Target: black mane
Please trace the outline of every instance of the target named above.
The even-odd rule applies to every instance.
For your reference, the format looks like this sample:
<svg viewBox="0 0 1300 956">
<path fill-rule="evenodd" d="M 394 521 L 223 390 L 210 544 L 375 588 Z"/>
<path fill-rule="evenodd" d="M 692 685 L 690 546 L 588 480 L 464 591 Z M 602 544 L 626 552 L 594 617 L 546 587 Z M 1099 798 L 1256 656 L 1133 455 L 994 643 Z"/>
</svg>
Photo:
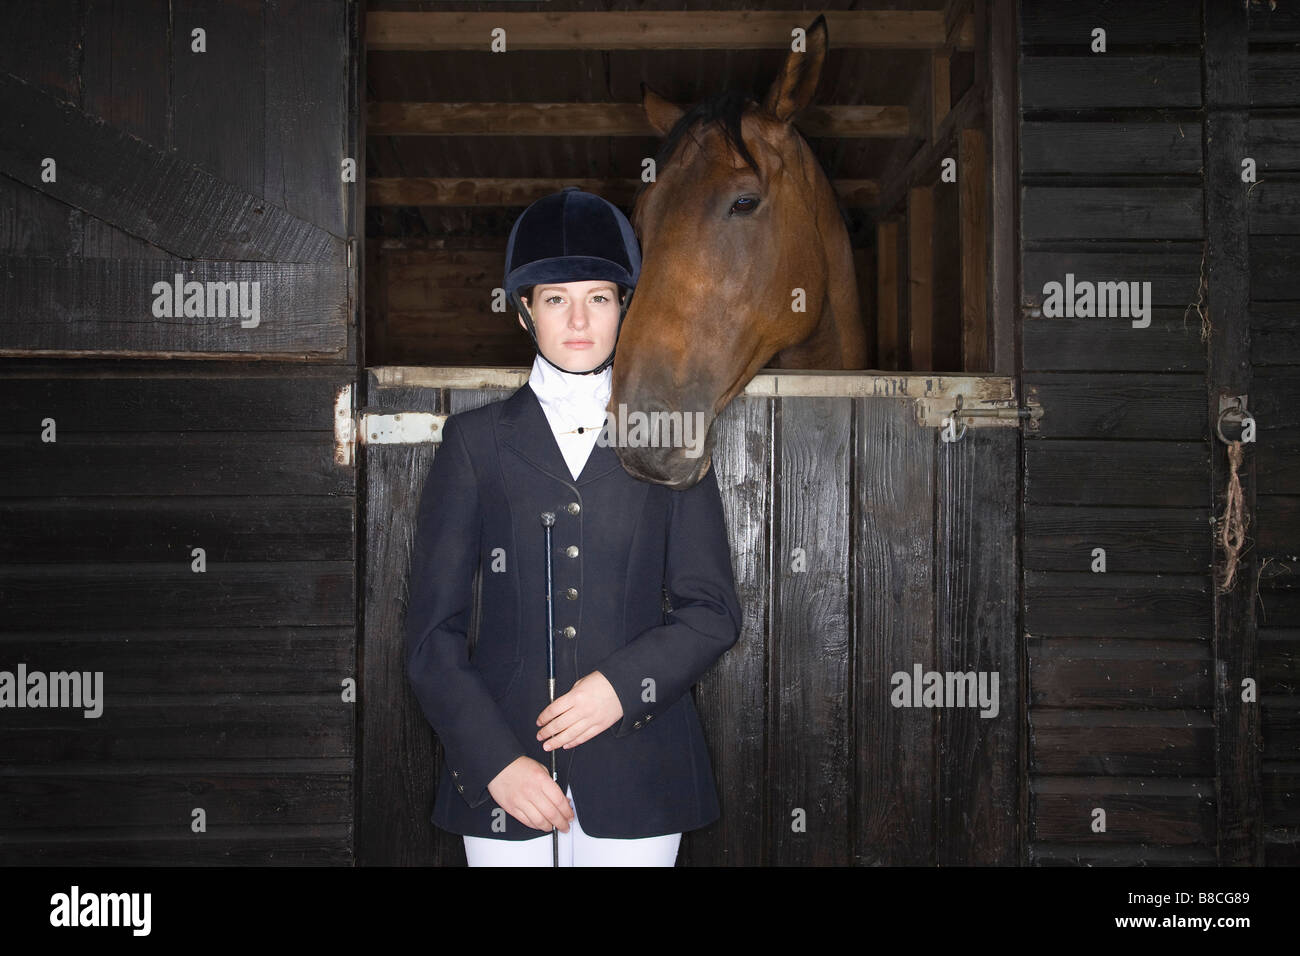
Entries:
<svg viewBox="0 0 1300 956">
<path fill-rule="evenodd" d="M 703 127 L 715 123 L 721 131 L 727 144 L 741 156 L 756 175 L 760 174 L 758 164 L 744 143 L 741 128 L 741 120 L 747 106 L 756 102 L 752 96 L 736 90 L 726 90 L 701 101 L 683 115 L 674 125 L 661 145 L 654 159 L 656 173 L 667 164 L 679 144 L 697 124 Z M 650 184 L 642 181 L 633 200 L 634 207 L 642 191 Z"/>
<path fill-rule="evenodd" d="M 702 101 L 683 114 L 668 133 L 654 158 L 656 176 L 669 161 L 680 143 L 692 129 L 715 123 L 723 134 L 725 142 L 740 155 L 756 175 L 761 175 L 756 161 L 744 143 L 741 123 L 746 107 L 757 102 L 751 95 L 735 90 L 726 90 Z M 852 223 L 842 200 L 835 191 L 837 208 L 847 228 L 852 228 Z M 638 187 L 628 210 L 634 209 L 642 193 L 650 183 L 642 182 Z M 817 157 L 823 173 L 830 179 L 823 162 Z"/>
</svg>

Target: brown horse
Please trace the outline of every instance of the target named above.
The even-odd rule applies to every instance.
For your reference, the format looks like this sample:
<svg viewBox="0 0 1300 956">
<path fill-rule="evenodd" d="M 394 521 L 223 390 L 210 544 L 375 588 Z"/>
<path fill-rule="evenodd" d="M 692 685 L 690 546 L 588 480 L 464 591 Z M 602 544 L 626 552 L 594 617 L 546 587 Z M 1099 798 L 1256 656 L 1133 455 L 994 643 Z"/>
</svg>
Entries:
<svg viewBox="0 0 1300 956">
<path fill-rule="evenodd" d="M 849 239 L 836 194 L 810 148 L 791 121 L 813 99 L 828 44 L 825 19 L 820 15 L 806 31 L 806 52 L 791 52 L 760 106 L 754 99 L 728 91 L 685 112 L 643 85 L 643 106 L 652 125 L 666 138 L 655 161 L 656 179 L 638 190 L 631 219 L 642 244 L 643 267 L 618 340 L 609 410 L 618 422 L 681 413 L 700 425 L 701 448 L 657 439 L 616 445 L 622 465 L 634 477 L 680 489 L 691 487 L 708 472 L 715 418 L 761 368 L 857 369 L 865 367 L 867 334 L 861 315 Z"/>
</svg>

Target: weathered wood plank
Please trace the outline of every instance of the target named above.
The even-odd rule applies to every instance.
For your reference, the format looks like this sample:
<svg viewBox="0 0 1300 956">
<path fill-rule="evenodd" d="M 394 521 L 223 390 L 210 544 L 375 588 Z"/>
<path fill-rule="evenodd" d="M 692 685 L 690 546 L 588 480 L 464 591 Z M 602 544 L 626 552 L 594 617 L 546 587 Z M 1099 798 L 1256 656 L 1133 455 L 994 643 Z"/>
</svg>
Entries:
<svg viewBox="0 0 1300 956">
<path fill-rule="evenodd" d="M 1030 708 L 1029 758 L 1033 774 L 1093 775 L 1107 777 L 1132 775 L 1212 778 L 1214 772 L 1212 715 L 1205 709 L 1148 710 L 1055 710 Z"/>
<path fill-rule="evenodd" d="M 1202 130 L 1199 122 L 1024 122 L 1021 127 L 1022 175 L 1026 177 L 1060 176 L 1149 175 L 1199 175 L 1202 163 Z"/>
<path fill-rule="evenodd" d="M 1022 229 L 1025 240 L 1064 239 L 1151 239 L 1172 240 L 1201 238 L 1203 225 L 1203 204 L 1200 186 L 1110 186 L 1106 187 L 1026 186 L 1022 194 Z"/>
<path fill-rule="evenodd" d="M 1297 550 L 1296 543 L 1300 541 L 1300 495 L 1257 494 L 1258 516 L 1258 526 L 1255 530 L 1256 544 L 1261 560 L 1272 557 L 1278 560 L 1296 560 Z"/>
<path fill-rule="evenodd" d="M 9 134 L 0 139 L 0 172 L 17 180 L 183 258 L 232 259 L 257 261 L 342 263 L 342 242 L 325 231 L 167 151 L 99 121 L 8 73 L 0 76 L 0 111 L 7 116 Z M 51 156 L 57 161 L 57 182 L 42 182 L 42 160 Z"/>
<path fill-rule="evenodd" d="M 21 15 L 6 16 L 6 28 L 0 36 L 0 73 L 10 73 L 67 102 L 79 104 L 82 98 L 83 15 L 85 0 L 46 0 L 39 3 L 27 4 Z"/>
<path fill-rule="evenodd" d="M 406 675 L 403 621 L 409 593 L 394 582 L 407 581 L 417 505 L 437 445 L 366 446 L 364 529 L 366 557 L 362 699 L 388 702 L 384 706 L 368 709 L 362 728 L 357 829 L 357 857 L 360 865 L 464 865 L 463 841 L 438 830 L 430 821 L 439 766 L 436 737 L 423 714 Z M 435 388 L 379 388 L 372 375 L 367 382 L 367 400 L 372 406 L 402 411 L 448 412 L 443 390 Z M 393 514 L 410 516 L 408 520 L 392 521 Z"/>
<path fill-rule="evenodd" d="M 1212 669 L 1208 646 L 1202 642 L 1161 641 L 1144 637 L 1136 640 L 1056 638 L 1030 640 L 1028 648 L 1029 663 L 1028 680 L 1030 706 L 1060 708 L 1147 708 L 1166 709 L 1180 707 L 1210 708 L 1213 700 Z"/>
<path fill-rule="evenodd" d="M 1176 507 L 1203 507 L 1205 503 L 1204 481 L 1209 453 L 1203 442 L 1150 441 L 1062 440 L 1054 441 L 1025 441 L 1026 504 Z"/>
<path fill-rule="evenodd" d="M 1264 173 L 1289 172 L 1300 171 L 1300 117 L 1289 115 L 1278 115 L 1250 113 L 1247 119 L 1247 140 L 1249 156 L 1257 162 L 1257 177 L 1262 178 Z"/>
<path fill-rule="evenodd" d="M 352 185 L 343 183 L 342 164 L 349 136 L 348 87 L 349 62 L 347 17 L 351 14 L 351 4 L 342 0 L 267 0 L 264 13 L 266 58 L 264 133 L 266 160 L 262 194 L 275 199 L 290 213 L 337 236 L 347 236 L 346 210 Z M 363 157 L 354 154 L 360 176 Z"/>
<path fill-rule="evenodd" d="M 626 103 L 592 102 L 371 102 L 367 109 L 368 134 L 379 136 L 424 135 L 453 136 L 503 135 L 514 136 L 658 136 L 640 102 Z M 907 106 L 837 105 L 810 105 L 794 122 L 804 137 L 894 138 L 909 135 L 910 121 Z"/>
<path fill-rule="evenodd" d="M 1258 446 L 1253 455 L 1255 486 L 1260 493 L 1275 495 L 1300 495 L 1300 469 L 1296 469 L 1296 462 L 1300 460 L 1300 439 L 1286 435 L 1279 435 L 1274 439 Z M 1247 460 L 1252 457 L 1248 451 Z"/>
<path fill-rule="evenodd" d="M 1179 0 L 1148 0 L 1143 4 L 1141 17 L 1134 17 L 1132 9 L 1115 5 L 1107 0 L 1073 0 L 1066 4 L 1023 3 L 1021 7 L 1020 33 L 1021 43 L 1027 46 L 1038 44 L 1075 45 L 1086 51 L 1091 41 L 1091 31 L 1096 28 L 1106 29 L 1109 50 L 1121 50 L 1128 46 L 1160 44 L 1200 44 L 1202 37 L 1198 5 Z"/>
<path fill-rule="evenodd" d="M 1293 52 L 1257 52 L 1250 53 L 1248 67 L 1248 105 L 1255 108 L 1266 107 L 1292 107 L 1296 105 L 1296 89 L 1300 87 L 1300 57 Z M 1236 101 L 1236 105 L 1246 106 L 1247 102 L 1244 98 Z"/>
<path fill-rule="evenodd" d="M 1024 565 L 1026 569 L 1083 572 L 1092 570 L 1094 548 L 1104 548 L 1107 572 L 1140 573 L 1209 574 L 1211 558 L 1206 530 L 1209 526 L 1209 508 L 1146 508 L 1055 506 L 1043 504 L 1027 510 L 1024 517 Z"/>
<path fill-rule="evenodd" d="M 1250 291 L 1252 307 L 1257 309 L 1260 302 L 1281 300 L 1294 302 L 1300 299 L 1300 271 L 1295 268 L 1296 239 L 1291 236 L 1256 235 L 1251 237 L 1248 265 L 1250 276 Z"/>
<path fill-rule="evenodd" d="M 207 560 L 216 562 L 289 561 L 342 561 L 352 559 L 355 500 L 343 495 L 259 498 L 242 495 L 223 497 L 176 497 L 0 498 L 0 564 L 84 563 L 109 560 L 125 562 L 190 562 L 192 547 L 203 546 Z"/>
<path fill-rule="evenodd" d="M 991 370 L 990 343 L 991 331 L 988 320 L 988 243 L 990 218 L 988 212 L 988 160 L 983 132 L 977 129 L 964 129 L 959 132 L 959 221 L 961 336 L 961 360 L 958 367 L 966 371 Z"/>
<path fill-rule="evenodd" d="M 1109 242 L 1088 242 L 1087 247 L 1045 248 L 1027 245 L 1023 254 L 1023 289 L 1026 300 L 1040 306 L 1043 301 L 1043 286 L 1049 282 L 1064 282 L 1067 273 L 1073 273 L 1077 280 L 1094 281 L 1151 282 L 1151 301 L 1156 306 L 1185 308 L 1197 299 L 1204 250 L 1201 242 Z"/>
<path fill-rule="evenodd" d="M 355 675 L 354 630 L 350 627 L 262 627 L 255 625 L 247 628 L 186 626 L 182 631 L 102 628 L 92 631 L 6 630 L 0 634 L 4 668 L 12 671 L 15 661 L 28 661 L 29 668 L 45 671 L 103 671 L 106 687 L 112 694 L 145 695 L 166 687 L 172 693 L 228 694 L 329 693 L 340 690 L 342 679 Z"/>
<path fill-rule="evenodd" d="M 1267 181 L 1251 192 L 1241 180 L 1241 161 L 1247 153 L 1247 99 L 1255 57 L 1249 50 L 1248 13 L 1240 5 L 1205 3 L 1204 8 L 1206 127 L 1205 185 L 1208 309 L 1213 320 L 1209 332 L 1205 418 L 1210 429 L 1218 419 L 1220 395 L 1249 395 L 1251 388 L 1249 313 L 1251 232 L 1283 232 L 1288 192 Z M 1245 553 L 1230 590 L 1221 591 L 1228 555 L 1217 544 L 1213 550 L 1212 644 L 1217 673 L 1214 686 L 1215 764 L 1217 791 L 1217 854 L 1220 865 L 1259 865 L 1263 863 L 1262 821 L 1260 812 L 1261 730 L 1267 738 L 1265 707 L 1242 701 L 1241 682 L 1259 673 L 1255 627 L 1257 555 Z M 1217 439 L 1210 442 L 1210 488 L 1214 515 L 1226 513 L 1229 478 L 1227 447 Z M 1247 454 L 1239 470 L 1245 526 L 1255 525 L 1255 457 Z M 1269 213 L 1259 200 L 1284 206 L 1281 213 Z"/>
<path fill-rule="evenodd" d="M 1124 845 L 1114 844 L 1100 846 L 1060 845 L 1045 843 L 1030 843 L 1028 847 L 1028 863 L 1037 866 L 1055 866 L 1073 868 L 1107 866 L 1128 868 L 1141 867 L 1213 867 L 1215 859 L 1213 850 L 1198 845 L 1167 847 L 1154 846 L 1145 843 Z"/>
<path fill-rule="evenodd" d="M 1201 57 L 1192 55 L 1132 56 L 1107 54 L 1082 56 L 1024 56 L 1021 69 L 1021 107 L 1023 111 L 1068 109 L 1173 108 L 1198 109 L 1201 104 Z"/>
<path fill-rule="evenodd" d="M 936 369 L 933 352 L 934 332 L 934 304 L 933 295 L 934 273 L 934 186 L 912 188 L 908 193 L 907 218 L 908 263 L 907 276 L 908 304 L 908 360 L 910 369 L 920 371 Z"/>
<path fill-rule="evenodd" d="M 165 0 L 140 0 L 136 2 L 96 3 L 87 6 L 84 17 L 84 50 L 82 56 L 83 106 L 86 113 L 145 141 L 164 147 L 169 145 L 169 3 Z"/>
<path fill-rule="evenodd" d="M 997 688 L 996 711 L 981 706 L 951 707 L 940 710 L 936 742 L 938 769 L 936 792 L 938 823 L 935 853 L 938 865 L 1013 865 L 1021 859 L 1019 806 L 1021 705 L 1017 598 L 1019 558 L 1016 543 L 1019 433 L 1014 431 L 970 430 L 960 442 L 938 445 L 935 502 L 935 662 L 940 672 L 973 673 Z"/>
<path fill-rule="evenodd" d="M 82 251 L 85 214 L 58 201 L 4 176 L 0 176 L 0 241 L 0 253 L 21 256 L 78 256 Z"/>
<path fill-rule="evenodd" d="M 173 146 L 178 157 L 201 168 L 206 172 L 257 197 L 273 197 L 277 195 L 263 191 L 264 170 L 267 160 L 262 123 L 256 120 L 266 114 L 265 74 L 268 65 L 263 36 L 272 19 L 265 24 L 260 0 L 175 0 L 172 21 Z M 205 30 L 205 51 L 193 51 L 192 30 Z"/>
<path fill-rule="evenodd" d="M 366 186 L 367 206 L 523 206 L 570 185 L 576 185 L 617 205 L 630 206 L 641 181 L 635 178 L 595 178 L 489 177 L 478 176 L 446 178 L 426 177 L 391 178 L 369 177 Z M 879 184 L 874 180 L 844 178 L 833 181 L 832 186 L 842 202 L 848 206 L 872 206 L 879 199 Z"/>
<path fill-rule="evenodd" d="M 81 710 L 15 709 L 6 713 L 6 734 L 0 737 L 0 758 L 7 764 L 56 764 L 67 761 L 194 760 L 266 758 L 342 758 L 354 756 L 355 706 L 341 701 L 341 694 L 217 695 L 140 695 L 125 699 L 115 696 L 106 676 L 106 701 L 100 718 L 84 719 Z"/>
<path fill-rule="evenodd" d="M 580 50 L 789 49 L 792 28 L 806 29 L 815 15 L 810 12 L 750 10 L 741 18 L 730 10 L 502 12 L 494 11 L 464 13 L 377 11 L 367 14 L 367 47 L 371 50 L 488 50 L 493 28 L 506 29 L 509 50 Z M 836 49 L 937 49 L 947 42 L 942 10 L 826 10 L 824 16 Z M 966 25 L 958 34 L 958 49 L 969 50 L 974 46 L 973 31 Z"/>
<path fill-rule="evenodd" d="M 774 440 L 777 450 L 774 514 L 779 522 L 774 542 L 772 607 L 782 626 L 770 635 L 768 769 L 770 862 L 779 865 L 836 865 L 850 862 L 848 821 L 851 798 L 852 752 L 849 739 L 849 679 L 853 636 L 849 613 L 849 524 L 848 477 L 850 471 L 851 403 L 842 399 L 800 399 L 778 403 Z"/>
<path fill-rule="evenodd" d="M 1039 420 L 1037 438 L 1087 438 L 1174 440 L 1206 440 L 1210 434 L 1204 420 L 1204 383 L 1202 375 L 1038 373 L 1024 376 L 1025 389 L 1034 400 L 1050 411 Z"/>
<path fill-rule="evenodd" d="M 1027 372 L 1116 372 L 1147 371 L 1157 373 L 1181 373 L 1203 370 L 1206 362 L 1205 349 L 1199 335 L 1200 320 L 1194 310 L 1154 307 L 1150 327 L 1133 329 L 1130 319 L 1052 318 L 1028 317 L 1023 324 L 1023 367 Z M 1039 424 L 1041 428 L 1047 425 L 1046 414 Z"/>
<path fill-rule="evenodd" d="M 1248 234 L 1253 235 L 1264 235 L 1295 236 L 1300 235 L 1300 183 L 1282 180 L 1274 181 L 1264 180 L 1248 185 L 1240 182 L 1240 165 L 1235 169 L 1238 174 L 1237 187 L 1246 193 L 1244 205 L 1248 216 Z M 1241 145 L 1243 151 L 1247 148 L 1243 141 Z"/>
<path fill-rule="evenodd" d="M 958 184 L 937 183 L 934 188 L 933 232 L 932 326 L 931 353 L 934 368 L 958 371 L 962 370 L 962 268 L 960 198 L 960 171 Z"/>
<path fill-rule="evenodd" d="M 1025 571 L 1024 578 L 1024 629 L 1034 637 L 1145 638 L 1203 642 L 1210 638 L 1209 577 L 1202 575 L 1159 575 L 1145 574 Z"/>
<path fill-rule="evenodd" d="M 340 356 L 347 343 L 347 275 L 338 266 L 285 263 L 94 259 L 31 259 L 0 257 L 0 312 L 8 319 L 0 325 L 0 354 L 25 354 L 35 351 L 172 356 L 185 354 L 210 357 L 268 355 L 323 358 Z M 202 316 L 176 316 L 172 291 L 153 291 L 157 282 L 175 283 L 177 273 L 187 282 L 203 282 Z M 248 283 L 237 289 L 239 310 L 233 316 L 226 285 L 208 287 L 207 283 Z M 170 300 L 172 316 L 154 316 L 160 298 Z"/>
<path fill-rule="evenodd" d="M 189 561 L 167 564 L 143 563 L 108 565 L 39 565 L 0 568 L 0 596 L 5 607 L 5 627 L 54 630 L 128 628 L 144 620 L 157 627 L 230 626 L 342 626 L 354 620 L 354 562 L 291 562 L 231 564 L 209 562 L 204 572 L 192 571 Z"/>
<path fill-rule="evenodd" d="M 740 396 L 728 405 L 713 428 L 717 437 L 712 457 L 732 546 L 732 564 L 738 598 L 743 609 L 743 627 L 737 643 L 698 681 L 695 702 L 707 739 L 722 813 L 716 825 L 683 834 L 678 856 L 679 865 L 761 866 L 766 862 L 764 804 L 768 794 L 764 758 L 769 710 L 774 706 L 765 689 L 772 556 L 768 546 L 773 504 L 772 468 L 774 403 L 771 399 Z"/>
<path fill-rule="evenodd" d="M 310 826 L 350 824 L 352 815 L 351 768 L 313 772 L 307 769 L 287 774 L 268 764 L 251 773 L 244 769 L 222 772 L 178 770 L 167 774 L 99 772 L 88 768 L 73 777 L 65 773 L 48 773 L 46 768 L 8 768 L 0 783 L 14 799 L 0 801 L 0 828 L 19 838 L 23 830 L 46 827 L 94 839 L 94 828 L 122 826 L 155 827 L 157 835 L 191 824 L 193 808 L 204 809 L 211 832 L 234 826 Z"/>
<path fill-rule="evenodd" d="M 53 365 L 44 371 L 29 360 L 13 360 L 0 370 L 0 405 L 11 413 L 0 421 L 0 434 L 30 434 L 43 417 L 53 417 L 61 428 L 78 432 L 333 431 L 334 401 L 339 389 L 351 383 L 352 370 L 315 366 L 248 366 L 184 371 L 172 363 L 151 369 L 133 368 L 126 375 L 110 376 L 102 365 L 86 368 Z"/>
<path fill-rule="evenodd" d="M 213 828 L 200 841 L 186 829 L 183 836 L 161 835 L 155 827 L 115 827 L 93 832 L 68 832 L 63 829 L 0 833 L 0 865 L 107 866 L 137 865 L 150 866 L 271 866 L 353 866 L 352 829 L 349 824 L 315 825 Z"/>
<path fill-rule="evenodd" d="M 917 662 L 929 670 L 938 655 L 933 628 L 935 606 L 933 501 L 935 496 L 937 440 L 933 432 L 920 429 L 911 415 L 897 404 L 863 399 L 855 402 L 856 422 L 853 451 L 855 646 L 852 686 L 855 762 L 854 862 L 868 865 L 931 864 L 936 856 L 936 711 L 928 708 L 893 708 L 891 674 L 910 671 Z"/>
<path fill-rule="evenodd" d="M 62 435 L 57 442 L 41 442 L 39 423 L 33 423 L 30 433 L 22 437 L 0 436 L 0 484 L 11 498 L 37 498 L 61 496 L 306 495 L 351 494 L 353 472 L 334 463 L 333 437 L 308 433 L 251 432 L 238 436 L 220 433 L 192 433 L 180 440 L 166 433 L 95 435 Z"/>
<path fill-rule="evenodd" d="M 1066 780 L 1043 778 L 1036 782 L 1030 797 L 1031 839 L 1067 845 L 1104 845 L 1140 842 L 1166 847 L 1201 847 L 1215 844 L 1215 794 L 1212 780 L 1165 780 L 1071 778 Z M 1105 811 L 1105 833 L 1094 832 L 1095 809 Z"/>
<path fill-rule="evenodd" d="M 877 225 L 877 363 L 881 369 L 897 369 L 901 367 L 900 359 L 901 323 L 899 300 L 899 224 L 894 221 L 883 221 Z"/>
</svg>

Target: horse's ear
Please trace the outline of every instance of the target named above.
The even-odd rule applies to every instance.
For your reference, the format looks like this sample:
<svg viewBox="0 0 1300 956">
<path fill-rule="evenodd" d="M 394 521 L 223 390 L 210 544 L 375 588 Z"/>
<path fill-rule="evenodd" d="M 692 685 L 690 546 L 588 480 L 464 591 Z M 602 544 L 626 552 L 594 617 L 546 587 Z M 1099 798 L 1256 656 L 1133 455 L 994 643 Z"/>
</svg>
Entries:
<svg viewBox="0 0 1300 956">
<path fill-rule="evenodd" d="M 658 94 L 642 81 L 641 86 L 643 101 L 643 107 L 651 124 L 661 136 L 666 136 L 675 124 L 684 114 L 684 110 Z"/>
<path fill-rule="evenodd" d="M 769 89 L 764 100 L 763 109 L 781 122 L 788 122 L 811 102 L 817 87 L 828 44 L 828 31 L 824 15 L 819 15 L 805 31 L 806 52 L 791 51 L 787 56 L 780 72 Z"/>
</svg>

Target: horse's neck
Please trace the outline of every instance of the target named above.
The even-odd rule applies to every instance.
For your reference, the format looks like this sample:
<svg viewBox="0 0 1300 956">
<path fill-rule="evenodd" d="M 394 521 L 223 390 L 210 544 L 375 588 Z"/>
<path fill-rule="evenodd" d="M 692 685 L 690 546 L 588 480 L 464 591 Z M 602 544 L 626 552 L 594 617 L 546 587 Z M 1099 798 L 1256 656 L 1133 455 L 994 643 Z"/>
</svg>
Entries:
<svg viewBox="0 0 1300 956">
<path fill-rule="evenodd" d="M 827 288 L 817 326 L 809 338 L 778 353 L 768 365 L 773 368 L 798 369 L 863 369 L 867 362 L 866 333 L 862 319 L 851 247 L 847 235 L 842 229 L 829 232 L 828 239 L 834 248 L 829 250 Z M 838 218 L 838 209 L 832 209 L 833 214 Z"/>
</svg>

